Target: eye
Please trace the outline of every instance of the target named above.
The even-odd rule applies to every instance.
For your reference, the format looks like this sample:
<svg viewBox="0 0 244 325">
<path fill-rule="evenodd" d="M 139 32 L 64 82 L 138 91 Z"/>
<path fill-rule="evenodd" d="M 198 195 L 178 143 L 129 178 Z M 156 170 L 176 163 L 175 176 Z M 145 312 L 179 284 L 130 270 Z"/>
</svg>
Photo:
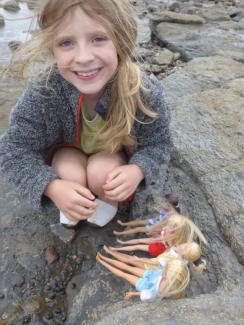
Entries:
<svg viewBox="0 0 244 325">
<path fill-rule="evenodd" d="M 103 42 L 107 40 L 107 37 L 105 36 L 97 36 L 93 38 L 92 41 L 94 43 L 99 43 Z"/>
<path fill-rule="evenodd" d="M 59 47 L 67 48 L 72 46 L 74 42 L 71 40 L 62 40 L 64 41 L 60 41 L 58 44 Z"/>
</svg>

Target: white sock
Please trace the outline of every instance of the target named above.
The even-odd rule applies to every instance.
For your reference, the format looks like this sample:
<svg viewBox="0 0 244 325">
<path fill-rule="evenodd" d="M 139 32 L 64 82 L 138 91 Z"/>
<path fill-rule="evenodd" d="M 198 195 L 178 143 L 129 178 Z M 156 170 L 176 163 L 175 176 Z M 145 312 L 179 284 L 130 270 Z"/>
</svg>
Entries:
<svg viewBox="0 0 244 325">
<path fill-rule="evenodd" d="M 117 212 L 118 208 L 117 206 L 114 206 L 110 204 L 99 199 L 96 199 L 95 201 L 98 205 L 98 206 L 96 210 L 92 216 L 88 219 L 86 220 L 90 223 L 96 224 L 97 225 L 101 227 L 105 226 L 107 224 L 113 219 Z"/>
<path fill-rule="evenodd" d="M 60 212 L 60 223 L 68 225 L 75 225 L 79 222 L 77 221 L 72 221 L 65 217 L 65 216 L 61 210 Z"/>
</svg>

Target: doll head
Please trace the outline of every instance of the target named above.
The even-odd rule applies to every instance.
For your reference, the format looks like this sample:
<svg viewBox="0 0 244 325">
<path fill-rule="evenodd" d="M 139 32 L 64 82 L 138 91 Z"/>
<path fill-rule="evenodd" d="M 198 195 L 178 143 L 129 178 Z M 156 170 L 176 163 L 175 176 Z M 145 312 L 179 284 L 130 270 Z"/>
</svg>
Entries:
<svg viewBox="0 0 244 325">
<path fill-rule="evenodd" d="M 152 235 L 156 233 L 161 235 L 162 240 L 167 242 L 169 246 L 177 246 L 183 243 L 187 243 L 193 241 L 195 237 L 206 244 L 207 242 L 205 238 L 199 228 L 188 218 L 180 214 L 171 214 L 164 220 L 159 222 L 155 226 L 148 230 L 148 233 Z"/>
<path fill-rule="evenodd" d="M 167 263 L 165 267 L 164 275 L 160 284 L 159 289 L 158 296 L 164 298 L 171 298 L 175 299 L 183 297 L 187 286 L 189 283 L 190 277 L 190 273 L 187 264 L 181 259 L 168 259 Z"/>
<path fill-rule="evenodd" d="M 184 243 L 177 246 L 176 249 L 177 253 L 184 259 L 190 262 L 193 262 L 199 259 L 202 254 L 202 251 L 200 246 L 195 242 L 187 242 L 189 243 Z"/>
<path fill-rule="evenodd" d="M 189 243 L 185 243 L 178 246 L 176 248 L 177 253 L 184 259 L 189 262 L 192 262 L 193 268 L 193 270 L 197 272 L 201 272 L 206 269 L 207 265 L 206 260 L 201 257 L 202 255 L 202 250 L 200 246 L 195 242 L 187 242 Z"/>
</svg>

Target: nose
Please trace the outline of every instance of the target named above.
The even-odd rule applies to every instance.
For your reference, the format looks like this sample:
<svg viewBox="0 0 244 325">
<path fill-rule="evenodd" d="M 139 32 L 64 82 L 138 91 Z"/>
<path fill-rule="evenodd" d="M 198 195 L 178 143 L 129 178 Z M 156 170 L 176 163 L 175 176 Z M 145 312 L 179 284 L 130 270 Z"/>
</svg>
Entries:
<svg viewBox="0 0 244 325">
<path fill-rule="evenodd" d="M 86 64 L 93 61 L 94 59 L 94 54 L 89 44 L 78 44 L 77 49 L 75 56 L 75 62 L 81 64 Z"/>
</svg>

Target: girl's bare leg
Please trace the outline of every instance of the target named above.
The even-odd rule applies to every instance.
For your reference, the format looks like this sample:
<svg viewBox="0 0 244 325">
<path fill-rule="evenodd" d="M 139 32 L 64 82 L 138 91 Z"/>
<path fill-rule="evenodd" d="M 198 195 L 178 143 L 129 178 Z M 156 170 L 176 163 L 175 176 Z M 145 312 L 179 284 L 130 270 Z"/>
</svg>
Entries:
<svg viewBox="0 0 244 325">
<path fill-rule="evenodd" d="M 122 270 L 128 271 L 130 273 L 137 276 L 137 277 L 141 277 L 143 275 L 144 271 L 144 269 L 142 268 L 131 266 L 123 262 L 106 257 L 99 253 L 97 253 L 97 255 L 99 258 L 113 266 Z"/>
<path fill-rule="evenodd" d="M 88 159 L 87 168 L 87 176 L 88 186 L 91 191 L 107 202 L 112 204 L 114 203 L 108 201 L 104 199 L 104 191 L 102 186 L 105 184 L 107 176 L 116 167 L 127 164 L 127 162 L 125 154 L 121 152 L 110 154 L 106 152 L 100 152 L 90 156 Z"/>
<path fill-rule="evenodd" d="M 135 286 L 137 281 L 138 281 L 139 277 L 136 276 L 128 273 L 126 273 L 115 267 L 111 265 L 106 262 L 97 254 L 96 259 L 101 264 L 115 275 L 121 278 L 126 280 L 127 281 L 132 285 Z"/>
<path fill-rule="evenodd" d="M 118 260 L 126 263 L 129 264 L 136 266 L 142 269 L 146 268 L 145 267 L 145 263 L 141 261 L 141 259 L 140 258 L 136 256 L 132 256 L 125 254 L 117 252 L 114 251 L 109 248 L 111 247 L 108 247 L 104 246 L 104 250 L 109 254 L 116 258 Z"/>
<path fill-rule="evenodd" d="M 113 231 L 113 234 L 117 236 L 123 235 L 127 235 L 139 233 L 145 233 L 146 231 L 146 227 L 138 227 L 136 228 L 123 231 Z"/>
<path fill-rule="evenodd" d="M 148 252 L 148 245 L 139 244 L 137 245 L 126 246 L 120 247 L 111 247 L 111 250 L 116 251 L 130 251 L 128 252 L 139 250 L 139 251 L 143 251 Z"/>
<path fill-rule="evenodd" d="M 123 241 L 119 239 L 115 240 L 122 245 L 128 245 L 145 244 L 149 244 L 153 242 L 155 242 L 155 238 L 151 238 L 152 237 L 148 238 L 143 238 L 135 239 L 124 241 Z"/>
<path fill-rule="evenodd" d="M 138 226 L 145 226 L 147 224 L 147 220 L 137 220 L 126 222 L 122 222 L 121 220 L 117 220 L 118 223 L 122 226 L 132 226 L 130 227 Z"/>
<path fill-rule="evenodd" d="M 53 157 L 52 166 L 57 175 L 63 179 L 74 182 L 76 182 L 85 187 L 87 187 L 86 166 L 87 168 L 87 156 L 80 151 L 74 148 L 62 148 L 57 150 Z"/>
</svg>

